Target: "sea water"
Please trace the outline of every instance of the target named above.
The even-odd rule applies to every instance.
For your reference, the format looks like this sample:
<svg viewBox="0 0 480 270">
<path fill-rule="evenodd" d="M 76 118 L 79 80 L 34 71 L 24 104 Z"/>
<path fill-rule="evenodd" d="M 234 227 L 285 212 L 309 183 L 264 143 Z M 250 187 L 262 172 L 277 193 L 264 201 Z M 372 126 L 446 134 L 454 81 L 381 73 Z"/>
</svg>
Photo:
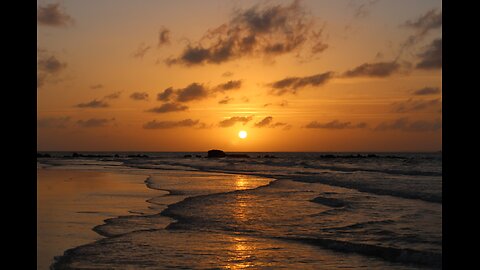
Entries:
<svg viewBox="0 0 480 270">
<path fill-rule="evenodd" d="M 196 269 L 335 269 L 339 268 L 404 269 L 442 268 L 442 158 L 441 153 L 324 153 L 245 153 L 251 158 L 231 158 L 211 159 L 205 158 L 205 153 L 140 153 L 148 157 L 128 157 L 139 153 L 101 153 L 105 157 L 95 157 L 96 153 L 81 153 L 92 157 L 70 158 L 71 153 L 50 153 L 53 158 L 40 158 L 39 163 L 49 166 L 59 166 L 65 169 L 104 170 L 127 173 L 145 173 L 145 187 L 162 192 L 148 200 L 151 206 L 149 212 L 111 218 L 91 229 L 105 237 L 100 240 L 68 250 L 52 265 L 52 269 L 169 269 L 173 268 Z"/>
</svg>

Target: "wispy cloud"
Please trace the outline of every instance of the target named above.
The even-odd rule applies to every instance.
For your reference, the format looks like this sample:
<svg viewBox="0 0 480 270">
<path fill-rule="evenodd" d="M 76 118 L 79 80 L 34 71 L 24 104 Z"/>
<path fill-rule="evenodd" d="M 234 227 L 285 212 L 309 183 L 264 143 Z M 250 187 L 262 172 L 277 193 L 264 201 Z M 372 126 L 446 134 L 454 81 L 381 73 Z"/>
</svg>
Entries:
<svg viewBox="0 0 480 270">
<path fill-rule="evenodd" d="M 193 127 L 201 125 L 200 121 L 199 120 L 185 119 L 184 120 L 178 121 L 158 121 L 154 120 L 146 123 L 143 126 L 144 129 L 166 129 L 182 127 Z"/>
<path fill-rule="evenodd" d="M 115 119 L 113 118 L 109 119 L 101 118 L 90 118 L 92 119 L 84 120 L 78 120 L 77 123 L 80 127 L 89 128 L 105 127 L 110 125 L 111 123 L 115 121 Z"/>
<path fill-rule="evenodd" d="M 147 112 L 162 113 L 176 112 L 180 111 L 184 111 L 188 109 L 188 107 L 187 106 L 176 103 L 166 103 L 162 105 L 158 107 L 157 107 L 147 110 Z"/>
<path fill-rule="evenodd" d="M 135 92 L 130 95 L 130 97 L 131 99 L 136 100 L 148 100 L 149 96 L 148 93 L 144 92 Z"/>
<path fill-rule="evenodd" d="M 334 72 L 326 72 L 310 76 L 302 77 L 288 77 L 284 79 L 268 84 L 271 88 L 270 93 L 274 95 L 283 95 L 287 93 L 296 93 L 300 89 L 309 86 L 320 86 L 324 84 L 330 80 L 333 76 Z"/>
<path fill-rule="evenodd" d="M 219 126 L 223 128 L 234 126 L 237 123 L 243 123 L 244 126 L 246 124 L 254 118 L 251 116 L 245 117 L 241 117 L 235 116 L 237 117 L 232 117 L 221 121 L 219 122 Z"/>
<path fill-rule="evenodd" d="M 74 22 L 73 18 L 66 13 L 61 7 L 59 3 L 54 3 L 41 6 L 37 6 L 37 23 L 40 25 L 56 27 L 72 25 Z"/>
<path fill-rule="evenodd" d="M 106 102 L 102 100 L 99 100 L 95 99 L 89 102 L 81 103 L 80 103 L 76 105 L 76 107 L 83 108 L 104 108 L 109 107 L 109 104 Z"/>
<path fill-rule="evenodd" d="M 356 128 L 360 129 L 365 128 L 369 125 L 363 122 L 355 124 L 353 124 L 350 122 L 342 122 L 338 120 L 334 120 L 330 122 L 322 123 L 315 121 L 310 122 L 310 123 L 305 126 L 306 128 L 315 129 L 356 129 Z"/>
<path fill-rule="evenodd" d="M 325 47 L 320 31 L 314 32 L 314 19 L 300 6 L 299 1 L 294 1 L 289 5 L 263 6 L 257 5 L 249 9 L 236 11 L 233 17 L 229 22 L 209 31 L 195 44 L 190 43 L 178 57 L 166 59 L 167 65 L 178 64 L 183 64 L 188 66 L 206 64 L 218 64 L 247 56 L 261 56 L 272 57 L 299 50 L 309 42 L 314 47 Z M 319 52 L 324 50 L 316 50 Z"/>
<path fill-rule="evenodd" d="M 391 121 L 382 122 L 374 129 L 377 131 L 384 131 L 395 130 L 411 132 L 427 132 L 436 131 L 442 129 L 442 119 L 437 119 L 433 121 L 419 120 L 415 121 L 411 121 L 405 117 L 403 118 L 399 118 L 395 120 Z"/>
</svg>

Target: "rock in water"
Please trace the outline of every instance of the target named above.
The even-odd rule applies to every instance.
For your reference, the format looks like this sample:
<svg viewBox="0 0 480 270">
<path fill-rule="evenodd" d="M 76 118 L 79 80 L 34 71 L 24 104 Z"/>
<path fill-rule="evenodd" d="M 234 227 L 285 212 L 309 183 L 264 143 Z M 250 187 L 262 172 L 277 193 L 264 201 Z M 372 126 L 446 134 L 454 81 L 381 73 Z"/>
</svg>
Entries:
<svg viewBox="0 0 480 270">
<path fill-rule="evenodd" d="M 217 158 L 224 157 L 226 156 L 225 152 L 224 152 L 220 150 L 217 150 L 213 149 L 215 150 L 209 150 L 208 153 L 207 157 L 210 158 Z"/>
</svg>

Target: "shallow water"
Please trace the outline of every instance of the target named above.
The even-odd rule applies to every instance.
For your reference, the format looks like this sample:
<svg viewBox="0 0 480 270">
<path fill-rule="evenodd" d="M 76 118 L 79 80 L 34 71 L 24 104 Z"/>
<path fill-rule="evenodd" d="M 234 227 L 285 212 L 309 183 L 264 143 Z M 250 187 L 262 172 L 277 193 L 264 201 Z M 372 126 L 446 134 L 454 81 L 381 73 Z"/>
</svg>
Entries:
<svg viewBox="0 0 480 270">
<path fill-rule="evenodd" d="M 159 269 L 183 267 L 201 269 L 285 268 L 292 269 L 332 269 L 340 268 L 397 269 L 441 268 L 442 245 L 441 155 L 409 154 L 404 156 L 367 158 L 320 158 L 311 154 L 295 159 L 287 155 L 274 159 L 227 159 L 215 160 L 194 158 L 188 159 L 169 156 L 159 156 L 147 159 L 75 159 L 55 158 L 42 160 L 42 163 L 70 169 L 107 170 L 125 173 L 143 173 L 149 175 L 144 186 L 162 193 L 148 199 L 149 211 L 139 214 L 111 218 L 93 229 L 105 239 L 69 250 L 55 264 L 55 269 Z"/>
</svg>

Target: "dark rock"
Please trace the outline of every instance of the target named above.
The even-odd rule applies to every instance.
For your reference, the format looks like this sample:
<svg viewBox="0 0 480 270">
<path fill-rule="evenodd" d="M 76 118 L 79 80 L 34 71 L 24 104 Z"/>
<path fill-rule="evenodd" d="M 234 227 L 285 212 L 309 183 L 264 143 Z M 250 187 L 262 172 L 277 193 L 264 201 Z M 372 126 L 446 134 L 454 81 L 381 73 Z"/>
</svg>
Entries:
<svg viewBox="0 0 480 270">
<path fill-rule="evenodd" d="M 73 159 L 74 158 L 82 156 L 81 155 L 75 152 L 72 154 Z"/>
<path fill-rule="evenodd" d="M 188 155 L 184 155 L 184 158 L 192 158 L 192 155 L 186 154 Z"/>
<path fill-rule="evenodd" d="M 120 157 L 117 153 L 116 155 L 115 153 L 114 158 L 119 158 Z"/>
<path fill-rule="evenodd" d="M 271 155 L 267 155 L 269 154 L 265 155 L 264 154 L 264 158 L 277 158 L 275 156 Z"/>
<path fill-rule="evenodd" d="M 37 153 L 37 158 L 49 158 L 52 156 L 50 154 L 46 153 L 47 154 Z"/>
<path fill-rule="evenodd" d="M 196 155 L 197 158 L 202 158 L 202 156 L 200 155 Z"/>
<path fill-rule="evenodd" d="M 226 156 L 225 152 L 224 152 L 220 150 L 212 149 L 214 150 L 209 150 L 208 153 L 207 157 L 210 158 L 217 158 L 226 157 Z"/>
</svg>

